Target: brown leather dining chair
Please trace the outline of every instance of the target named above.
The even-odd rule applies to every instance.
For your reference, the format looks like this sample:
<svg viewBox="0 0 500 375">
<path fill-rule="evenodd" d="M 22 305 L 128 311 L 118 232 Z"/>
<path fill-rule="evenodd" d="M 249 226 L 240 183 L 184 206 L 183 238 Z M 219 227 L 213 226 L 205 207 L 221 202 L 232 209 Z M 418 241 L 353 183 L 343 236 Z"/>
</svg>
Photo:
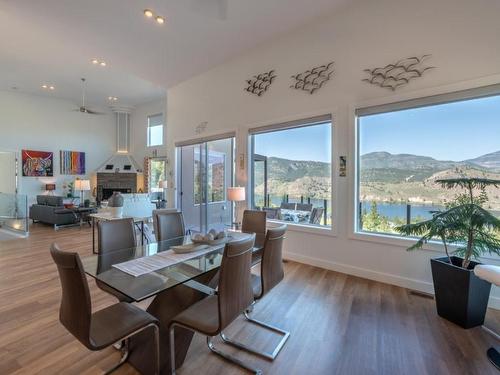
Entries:
<svg viewBox="0 0 500 375">
<path fill-rule="evenodd" d="M 98 221 L 98 253 L 102 256 L 106 256 L 106 253 L 118 250 L 136 248 L 136 242 L 135 225 L 132 218 L 121 219 L 106 221 Z M 97 279 L 96 280 L 96 285 L 102 290 L 116 297 L 121 302 L 133 302 L 132 299 Z"/>
<path fill-rule="evenodd" d="M 266 234 L 266 217 L 267 213 L 265 211 L 253 210 L 245 210 L 243 214 L 242 224 L 241 231 L 244 233 L 255 233 L 256 237 L 255 244 L 260 247 L 264 242 Z"/>
<path fill-rule="evenodd" d="M 282 253 L 283 242 L 287 228 L 286 224 L 278 227 L 268 229 L 262 254 L 261 269 L 260 276 L 252 274 L 252 285 L 255 302 L 262 299 L 270 290 L 283 280 L 284 276 Z M 223 341 L 238 348 L 271 360 L 274 360 L 281 350 L 289 337 L 290 332 L 281 329 L 250 317 L 249 313 L 253 310 L 253 305 L 243 313 L 248 321 L 277 333 L 283 336 L 281 340 L 271 353 L 257 350 L 228 338 L 222 332 L 221 337 Z"/>
<path fill-rule="evenodd" d="M 120 361 L 105 373 L 108 374 L 115 370 L 128 359 L 128 338 L 141 331 L 149 329 L 154 340 L 155 352 L 155 373 L 159 374 L 159 331 L 157 319 L 145 311 L 133 305 L 123 302 L 117 303 L 92 314 L 91 300 L 87 281 L 79 255 L 72 252 L 62 252 L 55 243 L 51 245 L 50 253 L 58 269 L 62 290 L 62 296 L 59 317 L 61 323 L 68 331 L 86 347 L 93 351 L 101 350 L 112 345 L 117 342 L 125 340 Z"/>
<path fill-rule="evenodd" d="M 224 359 L 256 374 L 262 374 L 261 370 L 254 368 L 238 359 L 217 349 L 212 342 L 212 338 L 219 334 L 253 303 L 253 294 L 251 282 L 251 255 L 256 235 L 252 235 L 247 239 L 228 243 L 225 247 L 220 268 L 218 291 L 194 304 L 173 318 L 170 325 L 171 374 L 175 374 L 175 328 L 180 327 L 200 333 L 207 337 L 207 344 L 210 350 Z"/>
<path fill-rule="evenodd" d="M 176 211 L 169 209 L 162 209 L 158 210 L 153 210 L 153 224 L 157 241 L 163 241 L 178 237 L 185 235 L 185 229 L 183 216 L 182 212 Z"/>
</svg>

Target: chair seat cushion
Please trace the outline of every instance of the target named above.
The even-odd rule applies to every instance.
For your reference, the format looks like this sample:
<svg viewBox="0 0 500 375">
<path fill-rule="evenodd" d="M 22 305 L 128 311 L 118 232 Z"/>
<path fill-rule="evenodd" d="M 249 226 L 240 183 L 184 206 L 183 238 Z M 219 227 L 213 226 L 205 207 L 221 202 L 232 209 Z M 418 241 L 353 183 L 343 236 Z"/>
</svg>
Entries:
<svg viewBox="0 0 500 375">
<path fill-rule="evenodd" d="M 173 318 L 172 323 L 177 323 L 191 328 L 199 332 L 209 336 L 213 336 L 219 333 L 218 301 L 218 296 L 209 296 L 194 304 Z"/>
<path fill-rule="evenodd" d="M 478 265 L 474 267 L 474 272 L 476 276 L 491 283 L 495 285 L 500 286 L 500 266 L 488 265 Z"/>
<path fill-rule="evenodd" d="M 145 311 L 134 305 L 121 302 L 98 311 L 92 315 L 90 331 L 90 339 L 97 350 L 107 347 L 111 345 L 137 330 L 151 323 L 158 324 L 158 320 Z"/>
<path fill-rule="evenodd" d="M 262 290 L 261 277 L 258 275 L 252 274 L 252 287 L 255 300 L 256 299 L 258 299 L 262 297 Z"/>
</svg>

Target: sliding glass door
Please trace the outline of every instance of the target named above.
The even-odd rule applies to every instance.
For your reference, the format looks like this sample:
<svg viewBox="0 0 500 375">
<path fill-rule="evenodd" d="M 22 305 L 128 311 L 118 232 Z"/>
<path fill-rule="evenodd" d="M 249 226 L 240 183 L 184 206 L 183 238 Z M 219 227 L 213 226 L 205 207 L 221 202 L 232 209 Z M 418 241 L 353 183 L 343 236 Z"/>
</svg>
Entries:
<svg viewBox="0 0 500 375">
<path fill-rule="evenodd" d="M 220 231 L 232 224 L 232 204 L 226 200 L 227 187 L 232 186 L 234 178 L 234 137 L 230 137 L 191 144 L 185 144 L 177 147 L 178 173 L 178 197 L 179 207 L 183 212 L 186 228 L 192 232 L 204 232 L 213 228 Z"/>
</svg>

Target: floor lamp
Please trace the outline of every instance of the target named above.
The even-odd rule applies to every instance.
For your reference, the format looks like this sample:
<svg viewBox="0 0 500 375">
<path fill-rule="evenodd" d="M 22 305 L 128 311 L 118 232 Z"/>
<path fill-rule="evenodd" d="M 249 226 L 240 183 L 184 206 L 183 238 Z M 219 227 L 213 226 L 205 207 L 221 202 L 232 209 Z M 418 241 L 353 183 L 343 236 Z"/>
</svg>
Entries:
<svg viewBox="0 0 500 375">
<path fill-rule="evenodd" d="M 233 215 L 233 225 L 235 225 L 236 229 L 240 229 L 240 222 L 238 221 L 237 202 L 244 201 L 245 201 L 246 198 L 245 189 L 244 187 L 228 187 L 227 190 L 227 200 L 233 202 L 235 202 L 235 209 Z"/>
<path fill-rule="evenodd" d="M 77 179 L 79 180 L 75 180 L 74 187 L 75 191 L 80 191 L 80 206 L 83 207 L 84 205 L 84 191 L 90 191 L 90 180 L 83 180 Z"/>
</svg>

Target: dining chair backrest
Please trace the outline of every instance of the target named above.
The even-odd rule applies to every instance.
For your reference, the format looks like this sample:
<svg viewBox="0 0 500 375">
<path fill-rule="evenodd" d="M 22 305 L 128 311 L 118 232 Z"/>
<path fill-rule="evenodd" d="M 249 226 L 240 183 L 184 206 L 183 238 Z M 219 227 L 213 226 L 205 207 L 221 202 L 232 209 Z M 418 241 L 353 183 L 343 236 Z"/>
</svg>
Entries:
<svg viewBox="0 0 500 375">
<path fill-rule="evenodd" d="M 253 301 L 253 294 L 251 278 L 251 268 L 252 252 L 255 240 L 255 235 L 253 234 L 248 238 L 243 240 L 227 243 L 225 247 L 221 264 L 220 271 L 218 291 L 219 317 L 219 329 L 222 330 L 228 326 L 235 319 L 250 306 Z"/>
<path fill-rule="evenodd" d="M 98 221 L 98 252 L 101 254 L 112 251 L 126 249 L 136 247 L 136 237 L 134 220 L 131 218 L 120 219 L 105 221 Z"/>
<path fill-rule="evenodd" d="M 158 232 L 158 225 L 157 216 L 160 214 L 172 212 L 177 212 L 177 209 L 173 208 L 159 208 L 152 211 L 153 223 L 153 228 L 155 235 L 155 237 Z"/>
<path fill-rule="evenodd" d="M 313 207 L 313 205 L 308 203 L 297 203 L 296 206 L 296 210 L 303 211 L 308 211 L 308 212 L 312 211 Z"/>
<path fill-rule="evenodd" d="M 185 229 L 183 216 L 182 212 L 174 211 L 166 209 L 168 210 L 154 210 L 153 215 L 154 221 L 156 217 L 156 224 L 155 233 L 157 241 L 162 241 L 167 240 L 185 235 Z"/>
<path fill-rule="evenodd" d="M 59 317 L 61 323 L 68 331 L 84 345 L 88 348 L 92 348 L 92 344 L 90 338 L 90 329 L 92 312 L 90 295 L 87 281 L 79 255 L 77 253 L 61 251 L 55 242 L 50 249 L 51 255 L 57 267 L 60 279 L 62 290 L 62 296 Z"/>
<path fill-rule="evenodd" d="M 295 210 L 296 208 L 296 203 L 293 203 L 283 202 L 280 204 L 280 208 L 283 209 Z"/>
<path fill-rule="evenodd" d="M 259 298 L 266 294 L 284 278 L 284 274 L 282 256 L 283 241 L 284 241 L 287 225 L 282 225 L 278 227 L 268 229 L 262 254 L 261 269 L 261 294 Z"/>
<path fill-rule="evenodd" d="M 267 214 L 266 211 L 252 210 L 244 210 L 241 231 L 244 233 L 255 233 L 256 235 L 255 244 L 263 244 L 266 234 L 266 218 Z"/>
<path fill-rule="evenodd" d="M 314 207 L 311 213 L 310 220 L 311 225 L 312 224 L 320 224 L 321 220 L 322 217 L 324 212 L 324 208 L 320 207 Z"/>
</svg>

